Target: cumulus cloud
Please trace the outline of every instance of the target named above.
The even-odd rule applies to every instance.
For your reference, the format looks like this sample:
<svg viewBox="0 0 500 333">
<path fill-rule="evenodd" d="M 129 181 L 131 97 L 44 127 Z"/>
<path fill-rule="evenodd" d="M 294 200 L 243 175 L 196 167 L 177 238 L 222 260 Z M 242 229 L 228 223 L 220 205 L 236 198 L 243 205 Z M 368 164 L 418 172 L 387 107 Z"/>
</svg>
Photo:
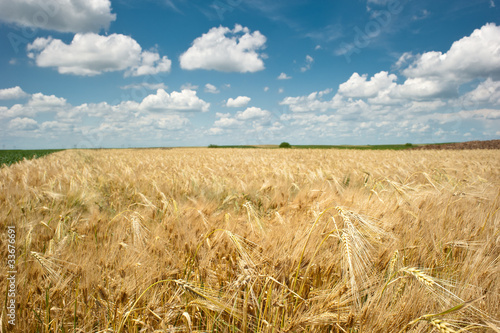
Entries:
<svg viewBox="0 0 500 333">
<path fill-rule="evenodd" d="M 40 129 L 43 131 L 48 131 L 54 133 L 58 133 L 65 132 L 69 131 L 72 127 L 71 124 L 64 123 L 59 121 L 45 121 L 40 125 Z"/>
<path fill-rule="evenodd" d="M 116 14 L 111 13 L 111 0 L 94 0 L 90 1 L 80 0 L 17 0 L 15 1 L 0 1 L 0 20 L 9 23 L 24 27 L 38 28 L 48 30 L 53 30 L 61 32 L 97 32 L 103 28 L 108 29 L 111 22 L 116 19 Z"/>
<path fill-rule="evenodd" d="M 323 112 L 329 109 L 332 109 L 340 105 L 339 103 L 341 98 L 339 95 L 335 95 L 331 100 L 327 101 L 322 99 L 323 96 L 330 93 L 332 89 L 326 89 L 326 90 L 317 92 L 313 92 L 308 95 L 304 96 L 292 97 L 286 97 L 278 104 L 283 105 L 287 105 L 292 112 L 316 112 L 318 111 Z"/>
<path fill-rule="evenodd" d="M 59 73 L 87 76 L 92 76 L 107 72 L 126 70 L 125 76 L 137 76 L 170 71 L 171 62 L 166 56 L 160 57 L 158 53 L 142 50 L 141 46 L 131 37 L 120 34 L 112 34 L 108 36 L 102 36 L 94 33 L 76 34 L 69 45 L 58 39 L 38 37 L 33 43 L 27 45 L 28 56 L 36 61 L 38 67 L 56 67 Z"/>
<path fill-rule="evenodd" d="M 344 96 L 348 97 L 357 98 L 367 98 L 376 96 L 381 90 L 390 89 L 396 85 L 397 76 L 393 74 L 388 74 L 388 72 L 383 71 L 376 74 L 369 80 L 367 80 L 367 75 L 365 74 L 361 76 L 357 73 L 353 73 L 349 80 L 339 85 L 338 92 Z"/>
<path fill-rule="evenodd" d="M 171 60 L 169 60 L 167 56 L 160 57 L 159 53 L 147 51 L 143 51 L 141 55 L 141 61 L 136 65 L 131 68 L 126 72 L 126 76 L 132 75 L 130 76 L 154 75 L 163 72 L 170 72 L 171 66 Z"/>
<path fill-rule="evenodd" d="M 256 131 L 260 131 L 264 129 L 264 124 L 268 122 L 271 114 L 269 111 L 256 107 L 248 107 L 246 110 L 237 112 L 234 116 L 229 113 L 216 113 L 216 118 L 219 118 L 214 123 L 212 128 L 207 133 L 211 135 L 220 134 L 225 130 L 229 130 L 237 128 L 243 130 L 248 134 L 252 133 Z M 277 129 L 273 124 L 271 128 Z M 268 123 L 266 128 L 270 129 L 270 128 Z M 252 126 L 249 129 L 248 125 Z"/>
<path fill-rule="evenodd" d="M 432 101 L 413 101 L 405 105 L 405 109 L 407 113 L 429 112 L 436 110 L 447 105 L 448 104 L 441 100 L 436 100 Z"/>
<path fill-rule="evenodd" d="M 241 120 L 248 120 L 264 118 L 269 116 L 270 112 L 266 110 L 262 110 L 261 108 L 255 107 L 250 107 L 245 110 L 246 111 L 241 111 L 236 114 L 236 119 Z"/>
<path fill-rule="evenodd" d="M 283 72 L 276 78 L 279 80 L 284 80 L 291 79 L 292 77 L 287 75 L 287 74 Z"/>
<path fill-rule="evenodd" d="M 172 115 L 165 115 L 158 119 L 152 119 L 151 121 L 153 125 L 159 129 L 175 130 L 179 130 L 186 126 L 186 125 L 190 123 L 189 119 L 180 115 L 174 114 L 170 114 Z"/>
<path fill-rule="evenodd" d="M 234 99 L 233 98 L 229 98 L 226 103 L 226 106 L 229 107 L 243 107 L 247 105 L 250 102 L 251 98 L 246 96 L 239 96 Z"/>
<path fill-rule="evenodd" d="M 58 112 L 67 107 L 66 99 L 57 97 L 53 95 L 45 95 L 41 93 L 34 93 L 25 104 L 16 104 L 9 108 L 4 108 L 0 114 L 0 118 L 29 117 L 34 117 L 40 113 L 49 112 Z"/>
<path fill-rule="evenodd" d="M 217 88 L 217 87 L 209 83 L 208 82 L 205 86 L 205 87 L 204 91 L 208 93 L 216 94 L 220 92 Z"/>
<path fill-rule="evenodd" d="M 243 124 L 243 122 L 233 118 L 228 117 L 224 117 L 219 119 L 214 122 L 214 127 L 219 128 L 232 128 L 237 127 Z"/>
<path fill-rule="evenodd" d="M 460 122 L 476 120 L 481 120 L 493 123 L 494 124 L 498 124 L 500 120 L 500 110 L 486 108 L 484 109 L 466 110 L 462 110 L 458 112 L 452 113 L 433 113 L 426 116 L 426 120 L 434 120 L 438 121 L 440 125 L 451 123 L 459 121 Z M 498 128 L 498 126 L 495 127 Z"/>
<path fill-rule="evenodd" d="M 498 51 L 500 47 L 500 28 L 493 23 L 489 23 L 480 28 L 475 30 L 470 36 L 467 36 L 453 43 L 450 49 L 445 53 L 435 51 L 427 52 L 417 56 L 417 59 L 401 72 L 409 78 L 433 78 L 437 77 L 442 80 L 465 82 L 481 77 L 485 78 L 490 77 L 500 79 L 500 52 Z"/>
<path fill-rule="evenodd" d="M 249 29 L 240 25 L 236 24 L 233 30 L 221 26 L 212 28 L 206 33 L 194 40 L 191 47 L 179 57 L 181 68 L 189 70 L 199 69 L 214 70 L 226 72 L 256 72 L 264 69 L 263 54 L 258 52 L 265 47 L 266 37 L 258 31 L 251 33 Z"/>
<path fill-rule="evenodd" d="M 394 95 L 406 99 L 424 99 L 446 97 L 452 97 L 458 94 L 455 81 L 449 81 L 445 79 L 436 78 L 415 77 L 417 78 L 409 78 L 401 85 L 394 86 Z"/>
<path fill-rule="evenodd" d="M 463 119 L 469 119 L 474 118 L 478 119 L 495 120 L 500 120 L 500 110 L 496 109 L 480 109 L 476 110 L 467 110 L 469 111 L 463 110 L 457 113 Z"/>
<path fill-rule="evenodd" d="M 494 105 L 500 105 L 500 81 L 494 81 L 490 78 L 481 83 L 473 90 L 466 94 L 465 93 L 464 100 L 467 105 L 481 103 L 488 103 Z"/>
<path fill-rule="evenodd" d="M 152 112 L 186 111 L 195 111 L 208 112 L 210 105 L 210 103 L 204 101 L 198 97 L 196 91 L 192 90 L 184 89 L 180 92 L 173 91 L 171 94 L 162 89 L 158 89 L 156 94 L 152 94 L 144 98 L 138 107 L 142 110 Z"/>
<path fill-rule="evenodd" d="M 38 124 L 36 120 L 29 118 L 26 117 L 22 118 L 18 117 L 13 119 L 9 122 L 9 129 L 14 130 L 24 131 L 27 130 L 34 130 L 38 128 Z"/>
<path fill-rule="evenodd" d="M 215 127 L 211 128 L 207 131 L 207 134 L 212 135 L 220 135 L 225 131 L 221 128 Z"/>
<path fill-rule="evenodd" d="M 30 95 L 25 92 L 18 86 L 15 86 L 15 87 L 3 89 L 0 89 L 0 100 L 17 99 L 28 97 Z"/>
<path fill-rule="evenodd" d="M 84 103 L 80 105 L 73 106 L 63 98 L 52 95 L 33 94 L 30 99 L 23 104 L 16 104 L 9 108 L 0 106 L 0 131 L 5 138 L 16 138 L 21 137 L 27 140 L 37 139 L 40 144 L 62 144 L 68 147 L 82 147 L 119 146 L 123 144 L 123 139 L 125 135 L 132 145 L 138 145 L 151 144 L 155 142 L 178 142 L 188 134 L 188 128 L 191 124 L 189 118 L 195 114 L 187 111 L 208 111 L 209 104 L 198 98 L 195 91 L 186 91 L 167 93 L 161 89 L 154 94 L 148 96 L 140 103 L 128 100 L 112 105 L 106 102 L 94 103 Z M 44 112 L 42 121 L 36 117 Z M 95 126 L 96 121 L 102 125 Z"/>
<path fill-rule="evenodd" d="M 431 51 L 416 55 L 407 52 L 402 54 L 394 67 L 399 70 L 406 78 L 402 84 L 395 84 L 396 78 L 395 74 L 387 75 L 387 71 L 378 73 L 371 79 L 373 88 L 369 90 L 366 75 L 361 77 L 356 73 L 345 83 L 340 86 L 339 92 L 344 93 L 347 88 L 352 86 L 354 90 L 359 90 L 359 86 L 363 86 L 368 89 L 365 94 L 344 94 L 347 96 L 363 98 L 368 97 L 372 98 L 372 102 L 379 104 L 393 104 L 399 100 L 430 100 L 438 98 L 454 98 L 458 96 L 460 85 L 481 78 L 488 80 L 478 90 L 468 95 L 469 102 L 481 99 L 480 95 L 489 94 L 487 89 L 495 89 L 494 82 L 500 79 L 500 28 L 491 22 L 476 30 L 469 36 L 464 37 L 453 43 L 449 50 L 444 53 L 436 51 Z M 377 83 L 382 85 L 375 95 Z"/>
<path fill-rule="evenodd" d="M 41 93 L 37 93 L 33 94 L 28 102 L 28 106 L 38 108 L 52 108 L 61 107 L 65 105 L 66 105 L 66 99 L 58 97 L 54 95 L 45 95 Z"/>
</svg>

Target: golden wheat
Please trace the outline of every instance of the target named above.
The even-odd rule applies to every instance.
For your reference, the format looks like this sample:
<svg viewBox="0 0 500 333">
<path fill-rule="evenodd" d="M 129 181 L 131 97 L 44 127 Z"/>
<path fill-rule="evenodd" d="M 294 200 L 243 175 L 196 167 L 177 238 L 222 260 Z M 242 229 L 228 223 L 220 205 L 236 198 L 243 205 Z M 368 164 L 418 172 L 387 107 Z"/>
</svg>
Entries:
<svg viewBox="0 0 500 333">
<path fill-rule="evenodd" d="M 0 168 L 0 224 L 4 241 L 8 226 L 16 225 L 16 327 L 10 327 L 3 312 L 1 330 L 25 332 L 102 332 L 173 331 L 262 332 L 399 332 L 456 331 L 497 332 L 499 327 L 500 279 L 500 154 L 496 151 L 383 151 L 178 148 L 180 149 L 70 150 Z M 7 258 L 6 242 L 0 242 L 1 258 Z M 7 290 L 7 280 L 1 279 L 0 290 Z"/>
</svg>

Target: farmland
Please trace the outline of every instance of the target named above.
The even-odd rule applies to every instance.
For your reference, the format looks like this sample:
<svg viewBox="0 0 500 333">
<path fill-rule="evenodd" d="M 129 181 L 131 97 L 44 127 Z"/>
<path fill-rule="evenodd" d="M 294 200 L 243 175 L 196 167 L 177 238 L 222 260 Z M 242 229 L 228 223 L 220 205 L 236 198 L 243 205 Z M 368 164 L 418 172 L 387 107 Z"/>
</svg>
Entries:
<svg viewBox="0 0 500 333">
<path fill-rule="evenodd" d="M 0 150 L 0 167 L 4 165 L 10 165 L 17 162 L 21 161 L 24 159 L 30 159 L 40 157 L 56 152 L 61 150 L 51 149 L 45 150 Z"/>
<path fill-rule="evenodd" d="M 500 324 L 500 211 L 500 155 L 498 150 L 411 150 L 175 148 L 169 149 L 68 150 L 0 168 L 0 208 L 1 258 L 7 258 L 8 226 L 15 226 L 16 266 L 16 329 L 20 332 L 180 332 L 452 332 L 457 331 L 498 332 Z M 11 329 L 4 314 L 1 322 L 4 332 Z M 8 288 L 6 279 L 1 279 L 0 291 Z"/>
</svg>

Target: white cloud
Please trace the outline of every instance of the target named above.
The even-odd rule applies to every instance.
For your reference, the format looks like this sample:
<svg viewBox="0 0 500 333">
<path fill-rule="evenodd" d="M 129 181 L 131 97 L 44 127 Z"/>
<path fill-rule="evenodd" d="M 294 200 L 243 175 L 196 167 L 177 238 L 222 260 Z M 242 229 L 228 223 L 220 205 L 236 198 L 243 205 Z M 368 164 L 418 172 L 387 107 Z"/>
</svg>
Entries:
<svg viewBox="0 0 500 333">
<path fill-rule="evenodd" d="M 457 88 L 454 81 L 449 81 L 438 78 L 433 78 L 418 77 L 414 78 L 409 78 L 401 85 L 394 86 L 394 95 L 402 98 L 413 99 L 423 99 L 445 97 L 451 97 L 457 94 Z"/>
<path fill-rule="evenodd" d="M 90 1 L 80 0 L 17 0 L 15 1 L 0 1 L 0 20 L 5 22 L 14 24 L 25 27 L 38 28 L 63 32 L 97 32 L 103 28 L 107 30 L 111 22 L 116 19 L 116 14 L 111 13 L 111 0 L 94 0 Z"/>
<path fill-rule="evenodd" d="M 414 123 L 409 130 L 412 133 L 422 133 L 426 132 L 430 130 L 430 126 L 427 124 L 418 123 Z"/>
<path fill-rule="evenodd" d="M 221 128 L 215 127 L 214 128 L 210 128 L 207 133 L 210 135 L 220 135 L 225 131 Z"/>
<path fill-rule="evenodd" d="M 442 107 L 446 106 L 445 102 L 440 100 L 437 100 L 433 101 L 413 101 L 409 103 L 404 106 L 405 110 L 409 113 L 428 112 L 433 111 Z"/>
<path fill-rule="evenodd" d="M 71 128 L 71 125 L 69 124 L 58 121 L 44 121 L 40 126 L 41 130 L 44 131 L 48 131 L 54 133 L 68 132 Z"/>
<path fill-rule="evenodd" d="M 269 116 L 270 112 L 266 110 L 262 110 L 261 108 L 255 107 L 250 107 L 245 110 L 245 111 L 241 112 L 241 111 L 236 114 L 236 119 L 241 120 L 247 120 L 264 118 Z"/>
<path fill-rule="evenodd" d="M 340 102 L 341 96 L 336 94 L 330 101 L 325 101 L 321 98 L 325 95 L 331 92 L 331 89 L 327 89 L 319 92 L 314 92 L 306 96 L 290 97 L 286 97 L 278 104 L 283 105 L 288 105 L 289 109 L 293 112 L 314 112 L 318 111 L 323 112 L 329 109 L 332 109 L 340 106 Z"/>
<path fill-rule="evenodd" d="M 339 85 L 338 92 L 344 96 L 348 97 L 357 98 L 364 98 L 375 97 L 380 91 L 392 88 L 396 85 L 397 76 L 393 74 L 388 74 L 388 72 L 383 71 L 376 74 L 369 80 L 367 80 L 367 75 L 365 74 L 361 76 L 357 73 L 353 73 L 349 80 Z"/>
<path fill-rule="evenodd" d="M 141 104 L 129 99 L 113 106 L 106 102 L 94 103 L 86 103 L 75 106 L 67 103 L 65 99 L 52 95 L 34 94 L 31 99 L 24 104 L 17 104 L 9 108 L 0 106 L 0 130 L 4 136 L 14 138 L 20 136 L 17 132 L 22 131 L 22 137 L 27 140 L 37 138 L 37 143 L 48 142 L 65 145 L 69 147 L 97 147 L 105 145 L 120 146 L 123 142 L 119 141 L 125 136 L 135 145 L 143 143 L 150 144 L 159 140 L 163 142 L 167 139 L 173 144 L 179 137 L 184 138 L 188 133 L 189 120 L 194 114 L 186 111 L 208 111 L 209 104 L 196 97 L 196 92 L 192 91 L 173 92 L 169 94 L 160 89 L 156 94 L 148 95 Z M 32 119 L 42 112 L 46 112 L 43 116 L 44 121 L 37 122 L 38 118 Z M 96 127 L 96 121 L 102 125 Z"/>
<path fill-rule="evenodd" d="M 227 118 L 231 117 L 231 114 L 229 113 L 224 113 L 216 112 L 215 116 L 217 117 L 215 118 Z"/>
<path fill-rule="evenodd" d="M 208 93 L 216 94 L 220 92 L 217 88 L 217 87 L 209 83 L 208 82 L 205 86 L 205 87 L 204 91 Z"/>
<path fill-rule="evenodd" d="M 186 125 L 190 123 L 189 119 L 186 118 L 176 114 L 171 114 L 173 115 L 165 115 L 163 116 L 159 119 L 154 119 L 153 122 L 156 127 L 160 129 L 177 130 L 179 130 L 186 126 Z"/>
<path fill-rule="evenodd" d="M 312 64 L 314 61 L 313 57 L 309 56 L 311 55 L 306 55 L 306 64 L 302 67 L 301 68 L 301 72 L 304 72 L 310 69 Z"/>
<path fill-rule="evenodd" d="M 403 84 L 396 84 L 397 76 L 389 73 L 385 71 L 381 71 L 370 78 L 365 74 L 361 75 L 355 72 L 347 81 L 339 85 L 338 93 L 344 97 L 367 99 L 370 103 L 378 105 L 390 105 L 401 104 L 413 100 L 427 100 L 439 98 L 448 98 L 456 96 L 458 92 L 454 81 L 443 80 L 437 77 L 425 77 L 407 78 Z"/>
<path fill-rule="evenodd" d="M 192 90 L 197 90 L 199 88 L 198 85 L 194 85 L 190 83 L 186 83 L 182 85 L 181 86 L 181 90 L 185 89 Z"/>
<path fill-rule="evenodd" d="M 267 86 L 263 88 L 264 92 L 265 92 L 269 91 L 269 87 Z"/>
<path fill-rule="evenodd" d="M 409 62 L 415 59 L 415 55 L 414 55 L 410 52 L 404 52 L 399 58 L 397 62 L 395 63 L 394 67 L 397 69 L 399 69 L 407 65 L 408 65 Z"/>
<path fill-rule="evenodd" d="M 207 132 L 212 135 L 223 133 L 221 129 L 231 129 L 238 128 L 242 130 L 246 131 L 247 134 L 254 131 L 259 131 L 263 129 L 263 124 L 268 122 L 269 118 L 271 114 L 269 111 L 256 107 L 250 107 L 245 110 L 237 112 L 233 117 L 230 113 L 221 113 L 217 112 L 215 116 L 218 118 L 214 123 L 212 128 Z M 253 129 L 247 128 L 246 124 L 250 123 Z M 252 122 L 245 122 L 250 120 Z"/>
<path fill-rule="evenodd" d="M 250 102 L 251 98 L 246 96 L 239 96 L 235 98 L 236 99 L 230 98 L 228 99 L 226 105 L 228 107 L 243 107 L 247 105 Z"/>
<path fill-rule="evenodd" d="M 196 91 L 184 89 L 180 92 L 173 91 L 171 94 L 160 88 L 156 93 L 148 96 L 144 98 L 138 107 L 142 110 L 153 112 L 185 111 L 195 111 L 208 112 L 210 104 L 197 97 Z"/>
<path fill-rule="evenodd" d="M 233 30 L 221 26 L 212 28 L 206 33 L 194 40 L 191 47 L 179 57 L 181 68 L 189 70 L 199 69 L 214 70 L 226 72 L 256 72 L 264 69 L 263 55 L 257 51 L 265 47 L 266 37 L 258 31 L 251 33 L 249 29 L 240 25 L 236 24 Z"/>
<path fill-rule="evenodd" d="M 439 81 L 451 81 L 466 82 L 480 77 L 487 78 L 487 77 L 500 78 L 500 52 L 498 51 L 500 47 L 500 28 L 493 23 L 489 23 L 480 28 L 475 30 L 470 36 L 467 36 L 453 43 L 450 49 L 445 53 L 434 51 L 424 53 L 418 56 L 416 60 L 407 68 L 401 72 L 409 78 L 439 78 Z"/>
<path fill-rule="evenodd" d="M 61 107 L 66 105 L 66 99 L 58 97 L 54 95 L 50 95 L 50 96 L 42 94 L 43 93 L 36 93 L 31 96 L 31 98 L 28 103 L 28 106 L 39 108 L 52 108 Z"/>
<path fill-rule="evenodd" d="M 9 108 L 4 108 L 0 114 L 0 118 L 29 117 L 33 117 L 40 113 L 47 112 L 58 112 L 67 107 L 66 99 L 57 97 L 53 95 L 48 96 L 41 93 L 34 93 L 30 98 L 25 104 L 16 104 Z"/>
<path fill-rule="evenodd" d="M 133 38 L 120 34 L 112 34 L 108 36 L 103 36 L 92 33 L 76 34 L 69 45 L 58 39 L 48 38 L 38 38 L 32 43 L 27 45 L 28 56 L 34 59 L 39 67 L 57 67 L 59 73 L 89 76 L 97 75 L 106 72 L 126 70 L 125 76 L 137 76 L 170 71 L 171 61 L 165 56 L 160 58 L 159 54 L 149 51 L 142 51 L 141 47 Z"/>
<path fill-rule="evenodd" d="M 164 56 L 160 59 L 159 53 L 147 51 L 143 51 L 141 55 L 141 60 L 139 64 L 135 66 L 133 66 L 130 70 L 126 72 L 126 75 L 136 76 L 147 75 L 154 75 L 163 72 L 170 72 L 171 66 L 171 60 L 169 60 L 167 56 Z"/>
<path fill-rule="evenodd" d="M 287 76 L 287 74 L 283 72 L 276 78 L 279 80 L 285 80 L 293 78 L 291 76 Z"/>
<path fill-rule="evenodd" d="M 458 113 L 458 117 L 459 116 L 463 119 L 471 119 L 475 118 L 477 119 L 496 120 L 500 120 L 500 110 L 496 109 L 480 109 L 476 110 L 463 110 L 459 112 Z"/>
<path fill-rule="evenodd" d="M 432 51 L 417 55 L 409 53 L 403 53 L 395 65 L 406 78 L 403 84 L 396 84 L 397 77 L 393 74 L 388 75 L 387 72 L 379 72 L 368 82 L 366 75 L 360 76 L 356 73 L 346 82 L 340 85 L 339 93 L 355 98 L 370 98 L 370 102 L 377 104 L 397 104 L 412 100 L 429 100 L 443 98 L 454 98 L 458 96 L 459 87 L 463 84 L 479 78 L 487 78 L 483 86 L 478 87 L 477 91 L 471 92 L 467 97 L 467 102 L 477 101 L 489 91 L 497 89 L 493 81 L 500 79 L 500 32 L 500 28 L 493 24 L 486 24 L 480 29 L 475 30 L 471 35 L 456 41 L 446 53 Z M 495 99 L 495 94 L 493 93 L 491 102 Z"/>
<path fill-rule="evenodd" d="M 227 117 L 224 117 L 219 119 L 214 122 L 214 127 L 225 128 L 232 128 L 237 127 L 243 124 L 243 122 L 236 119 Z"/>
<path fill-rule="evenodd" d="M 500 105 L 500 81 L 494 81 L 490 78 L 489 78 L 478 85 L 475 89 L 468 93 L 464 97 L 464 102 L 468 105 L 479 103 L 488 103 L 494 105 Z"/>
<path fill-rule="evenodd" d="M 284 92 L 284 88 L 279 88 L 278 91 L 279 95 L 280 94 Z"/>
<path fill-rule="evenodd" d="M 153 90 L 164 89 L 164 90 L 168 89 L 168 85 L 167 87 L 163 82 L 159 83 L 153 83 L 143 82 L 141 83 L 131 84 L 120 87 L 120 88 L 125 90 L 132 89 L 146 89 Z"/>
<path fill-rule="evenodd" d="M 13 119 L 9 122 L 9 129 L 23 131 L 27 131 L 34 130 L 38 128 L 38 124 L 36 120 L 30 118 L 26 118 L 26 117 L 22 118 L 18 117 Z"/>
<path fill-rule="evenodd" d="M 17 99 L 28 97 L 30 95 L 25 92 L 18 86 L 15 86 L 15 87 L 3 89 L 0 89 L 0 100 Z"/>
</svg>

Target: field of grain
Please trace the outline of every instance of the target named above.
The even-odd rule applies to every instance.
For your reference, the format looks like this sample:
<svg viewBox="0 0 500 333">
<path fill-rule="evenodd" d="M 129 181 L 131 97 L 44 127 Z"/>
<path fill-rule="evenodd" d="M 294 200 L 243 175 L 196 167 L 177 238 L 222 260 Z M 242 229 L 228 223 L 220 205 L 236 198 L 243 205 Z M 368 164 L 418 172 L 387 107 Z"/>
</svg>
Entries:
<svg viewBox="0 0 500 333">
<path fill-rule="evenodd" d="M 181 148 L 177 149 L 69 150 L 0 168 L 0 221 L 2 269 L 6 270 L 8 226 L 16 226 L 16 327 L 9 325 L 3 294 L 2 299 L 1 330 L 24 332 L 464 332 L 500 332 L 500 151 L 380 151 Z M 8 288 L 6 279 L 0 279 L 0 291 Z"/>
</svg>

